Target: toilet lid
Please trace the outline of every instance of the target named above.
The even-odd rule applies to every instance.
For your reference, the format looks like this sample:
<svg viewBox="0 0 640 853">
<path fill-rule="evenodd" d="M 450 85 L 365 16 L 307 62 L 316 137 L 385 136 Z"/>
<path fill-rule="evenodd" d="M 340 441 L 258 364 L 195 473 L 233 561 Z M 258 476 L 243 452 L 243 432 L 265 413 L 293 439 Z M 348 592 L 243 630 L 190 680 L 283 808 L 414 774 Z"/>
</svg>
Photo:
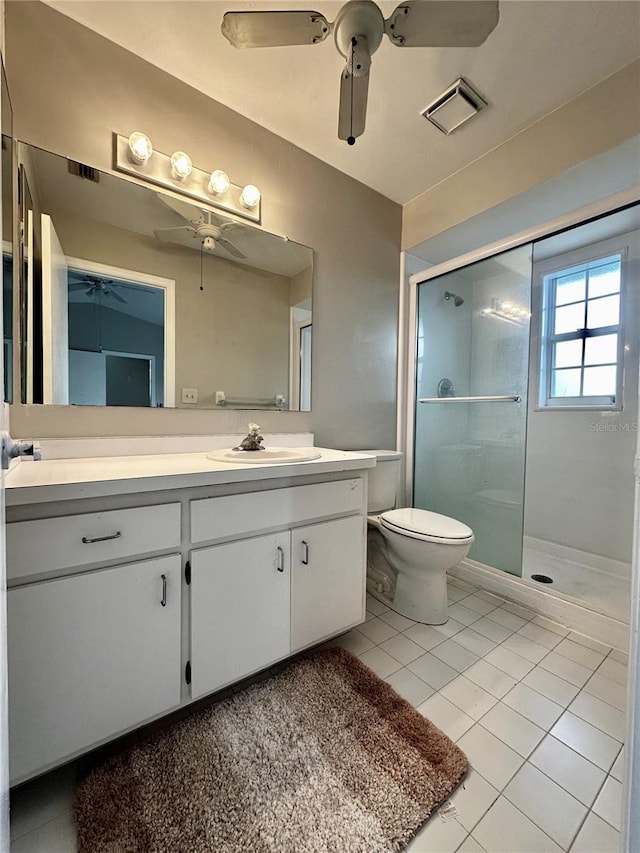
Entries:
<svg viewBox="0 0 640 853">
<path fill-rule="evenodd" d="M 425 510 L 413 508 L 406 508 L 392 510 L 382 513 L 380 517 L 381 524 L 389 529 L 406 535 L 437 540 L 448 540 L 459 541 L 473 539 L 473 531 L 465 524 L 457 520 L 440 514 Z"/>
</svg>

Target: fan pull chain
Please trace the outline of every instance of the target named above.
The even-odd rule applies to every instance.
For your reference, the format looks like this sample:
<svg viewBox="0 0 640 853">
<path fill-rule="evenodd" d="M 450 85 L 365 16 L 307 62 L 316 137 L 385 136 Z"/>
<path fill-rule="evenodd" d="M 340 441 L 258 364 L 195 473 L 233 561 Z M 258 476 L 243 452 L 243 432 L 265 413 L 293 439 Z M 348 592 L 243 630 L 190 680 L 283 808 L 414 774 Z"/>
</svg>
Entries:
<svg viewBox="0 0 640 853">
<path fill-rule="evenodd" d="M 200 291 L 204 291 L 203 282 L 203 269 L 204 247 L 204 240 L 201 241 L 200 258 Z"/>
</svg>

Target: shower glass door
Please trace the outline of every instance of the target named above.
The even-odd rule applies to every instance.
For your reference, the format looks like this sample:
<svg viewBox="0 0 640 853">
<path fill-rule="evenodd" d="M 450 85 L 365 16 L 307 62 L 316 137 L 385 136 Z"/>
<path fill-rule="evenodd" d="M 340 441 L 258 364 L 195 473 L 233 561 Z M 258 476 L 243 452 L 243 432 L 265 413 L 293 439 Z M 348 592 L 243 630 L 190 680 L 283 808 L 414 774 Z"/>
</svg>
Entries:
<svg viewBox="0 0 640 853">
<path fill-rule="evenodd" d="M 522 576 L 523 517 L 529 352 L 529 326 L 531 295 L 531 248 L 528 244 L 418 284 L 414 469 L 413 506 L 454 517 L 471 527 L 476 537 L 468 558 Z"/>
</svg>

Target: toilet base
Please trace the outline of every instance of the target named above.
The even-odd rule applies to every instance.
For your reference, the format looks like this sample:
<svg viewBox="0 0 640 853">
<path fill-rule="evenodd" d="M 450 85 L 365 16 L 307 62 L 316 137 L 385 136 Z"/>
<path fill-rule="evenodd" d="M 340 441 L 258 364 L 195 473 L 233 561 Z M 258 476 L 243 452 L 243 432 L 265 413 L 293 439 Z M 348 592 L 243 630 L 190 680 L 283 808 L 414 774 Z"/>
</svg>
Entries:
<svg viewBox="0 0 640 853">
<path fill-rule="evenodd" d="M 434 583 L 424 585 L 428 590 L 422 589 L 417 595 L 430 596 L 420 601 L 416 599 L 416 586 L 412 583 L 409 595 L 401 588 L 405 585 L 400 582 L 400 592 L 397 588 L 397 581 L 392 594 L 385 594 L 387 590 L 381 590 L 375 570 L 372 577 L 370 568 L 367 575 L 367 593 L 380 602 L 395 612 L 422 624 L 435 625 L 445 624 L 448 620 L 448 605 L 446 579 L 446 574 Z"/>
<path fill-rule="evenodd" d="M 448 618 L 447 577 L 446 572 L 429 572 L 424 578 L 408 577 L 404 573 L 399 573 L 396 582 L 395 594 L 391 606 L 398 613 L 417 622 L 430 625 L 440 625 L 446 623 Z"/>
</svg>

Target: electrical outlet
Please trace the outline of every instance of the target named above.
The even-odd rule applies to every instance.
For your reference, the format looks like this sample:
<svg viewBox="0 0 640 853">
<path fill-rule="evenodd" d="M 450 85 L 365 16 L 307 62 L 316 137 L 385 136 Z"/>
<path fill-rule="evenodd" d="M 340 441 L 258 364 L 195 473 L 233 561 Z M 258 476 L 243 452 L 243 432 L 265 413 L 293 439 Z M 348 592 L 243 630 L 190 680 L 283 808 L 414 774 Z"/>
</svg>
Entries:
<svg viewBox="0 0 640 853">
<path fill-rule="evenodd" d="M 191 404 L 196 404 L 198 401 L 198 388 L 181 388 L 181 397 L 182 403 Z"/>
</svg>

